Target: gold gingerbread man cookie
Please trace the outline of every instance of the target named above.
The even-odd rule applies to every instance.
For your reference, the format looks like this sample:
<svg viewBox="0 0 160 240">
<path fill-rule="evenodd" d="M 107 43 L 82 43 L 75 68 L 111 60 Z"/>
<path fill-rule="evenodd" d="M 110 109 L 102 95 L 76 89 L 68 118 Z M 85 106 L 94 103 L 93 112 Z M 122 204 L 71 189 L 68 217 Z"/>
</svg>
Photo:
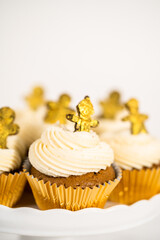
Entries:
<svg viewBox="0 0 160 240">
<path fill-rule="evenodd" d="M 78 115 L 74 114 L 67 114 L 66 118 L 71 121 L 75 123 L 75 131 L 85 131 L 89 132 L 91 127 L 97 127 L 99 123 L 98 121 L 91 118 L 91 114 L 92 116 L 94 113 L 93 105 L 92 104 L 89 97 L 87 96 L 77 105 L 77 109 Z"/>
<path fill-rule="evenodd" d="M 49 101 L 46 105 L 48 110 L 44 120 L 47 123 L 51 123 L 51 124 L 55 123 L 59 121 L 60 124 L 66 124 L 66 115 L 70 113 L 74 113 L 75 112 L 71 109 L 69 107 L 71 99 L 69 95 L 65 94 L 62 94 L 59 98 L 57 102 Z"/>
<path fill-rule="evenodd" d="M 14 124 L 15 117 L 15 113 L 11 108 L 7 107 L 2 107 L 4 108 L 0 108 L 0 148 L 2 149 L 6 149 L 7 147 L 7 137 L 10 135 L 14 135 L 18 133 L 19 131 L 19 126 L 16 124 Z"/>
<path fill-rule="evenodd" d="M 41 106 L 43 105 L 45 101 L 44 100 L 44 91 L 42 87 L 36 86 L 38 87 L 34 87 L 33 90 L 30 95 L 25 98 L 28 104 L 32 110 L 36 110 Z"/>
<path fill-rule="evenodd" d="M 109 97 L 105 100 L 100 102 L 100 104 L 103 110 L 103 114 L 102 117 L 108 119 L 115 119 L 116 114 L 125 107 L 123 105 L 120 101 L 120 93 L 116 91 L 114 91 L 110 93 Z"/>
<path fill-rule="evenodd" d="M 140 133 L 147 133 L 147 131 L 144 124 L 145 120 L 149 119 L 148 118 L 148 116 L 144 114 L 140 114 L 139 111 L 139 104 L 137 100 L 133 98 L 129 100 L 125 105 L 128 110 L 129 110 L 130 114 L 130 115 L 127 116 L 122 119 L 124 121 L 130 121 L 131 123 L 131 131 L 133 135 L 136 135 Z"/>
</svg>

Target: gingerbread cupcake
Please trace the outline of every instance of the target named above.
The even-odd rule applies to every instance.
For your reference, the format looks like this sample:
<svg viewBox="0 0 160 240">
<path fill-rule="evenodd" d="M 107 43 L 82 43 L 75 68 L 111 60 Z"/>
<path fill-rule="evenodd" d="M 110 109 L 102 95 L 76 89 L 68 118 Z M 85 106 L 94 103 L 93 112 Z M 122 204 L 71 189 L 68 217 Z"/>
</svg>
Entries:
<svg viewBox="0 0 160 240">
<path fill-rule="evenodd" d="M 40 139 L 39 139 L 32 144 L 29 150 L 29 160 L 31 164 L 30 173 L 26 173 L 27 178 L 33 192 L 37 204 L 40 209 L 62 208 L 72 210 L 77 210 L 89 207 L 103 207 L 107 200 L 110 194 L 119 182 L 121 175 L 120 169 L 113 164 L 114 156 L 112 149 L 108 144 L 101 142 L 96 133 L 90 130 L 91 127 L 95 127 L 98 125 L 98 121 L 91 119 L 91 116 L 94 112 L 92 104 L 90 101 L 89 97 L 85 97 L 77 106 L 78 115 L 74 114 L 68 114 L 67 119 L 75 123 L 75 130 L 74 132 L 68 129 L 64 126 L 58 127 L 54 126 L 45 130 Z"/>
<path fill-rule="evenodd" d="M 26 181 L 26 177 L 22 170 L 21 172 L 22 166 L 22 158 L 24 155 L 24 148 L 23 143 L 20 139 L 18 135 L 16 135 L 19 131 L 19 126 L 16 124 L 14 124 L 15 114 L 13 110 L 8 107 L 4 107 L 0 109 L 0 204 L 11 207 L 18 201 L 23 191 Z M 19 147 L 16 146 L 19 144 Z"/>
<path fill-rule="evenodd" d="M 122 169 L 123 176 L 121 181 L 111 195 L 110 198 L 113 201 L 127 204 L 131 204 L 139 200 L 144 199 L 148 199 L 157 193 L 160 188 L 160 141 L 151 136 L 147 131 L 144 124 L 145 121 L 148 117 L 144 114 L 140 114 L 138 110 L 138 101 L 135 99 L 130 99 L 126 105 L 127 109 L 129 110 L 130 114 L 123 119 L 125 121 L 129 121 L 131 125 L 131 131 L 128 130 L 119 132 L 119 133 L 113 135 L 112 139 L 108 139 L 107 141 L 113 149 L 115 154 L 115 161 Z"/>
</svg>

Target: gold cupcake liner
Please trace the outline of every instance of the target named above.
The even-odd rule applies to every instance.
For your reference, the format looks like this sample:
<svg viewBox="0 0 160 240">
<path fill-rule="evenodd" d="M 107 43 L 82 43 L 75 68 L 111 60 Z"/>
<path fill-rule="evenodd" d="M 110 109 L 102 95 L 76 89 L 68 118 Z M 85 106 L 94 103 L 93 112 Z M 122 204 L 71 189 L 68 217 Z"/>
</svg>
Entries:
<svg viewBox="0 0 160 240">
<path fill-rule="evenodd" d="M 56 208 L 61 208 L 70 210 L 74 211 L 79 210 L 84 208 L 95 207 L 103 208 L 109 196 L 115 187 L 116 187 L 120 180 L 122 175 L 121 169 L 114 164 L 113 165 L 117 175 L 116 180 L 107 182 L 102 185 L 96 186 L 91 189 L 91 188 L 87 187 L 83 190 L 80 186 L 75 189 L 71 187 L 66 188 L 66 187 L 62 185 L 58 187 L 56 184 L 51 184 L 50 182 L 44 183 L 44 181 L 43 180 L 39 180 L 31 175 L 27 172 L 26 171 L 26 176 L 31 188 L 36 202 L 38 206 L 41 210 L 44 210 Z"/>
<path fill-rule="evenodd" d="M 133 169 L 135 170 L 122 170 L 122 178 L 120 182 L 114 190 L 110 196 L 109 200 L 113 201 L 114 202 L 118 202 L 122 204 L 127 204 L 129 205 L 137 201 L 150 198 L 156 194 L 157 194 L 160 188 L 160 167 L 152 167 L 154 168 L 150 168 L 139 170 Z"/>
<path fill-rule="evenodd" d="M 25 173 L 21 171 L 21 172 L 17 173 L 19 172 L 13 173 L 15 174 L 9 173 L 8 174 L 2 173 L 0 176 L 0 204 L 3 205 L 10 207 L 17 203 L 17 202 L 20 198 L 23 192 L 25 186 L 26 180 Z"/>
</svg>

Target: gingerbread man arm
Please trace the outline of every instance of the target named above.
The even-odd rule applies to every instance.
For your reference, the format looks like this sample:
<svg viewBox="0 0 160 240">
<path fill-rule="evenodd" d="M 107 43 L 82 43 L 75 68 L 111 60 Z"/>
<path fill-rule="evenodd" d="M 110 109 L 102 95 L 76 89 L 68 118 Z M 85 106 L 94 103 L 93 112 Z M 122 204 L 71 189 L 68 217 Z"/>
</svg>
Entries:
<svg viewBox="0 0 160 240">
<path fill-rule="evenodd" d="M 105 104 L 107 104 L 103 101 L 98 102 L 100 103 L 101 107 L 105 107 Z"/>
<path fill-rule="evenodd" d="M 46 104 L 49 110 L 50 109 L 52 110 L 56 108 L 57 104 L 56 102 L 48 101 Z"/>
<path fill-rule="evenodd" d="M 71 114 L 75 115 L 75 111 L 74 110 L 69 108 L 68 111 L 69 113 L 67 114 Z"/>
<path fill-rule="evenodd" d="M 145 120 L 149 119 L 148 118 L 148 117 L 145 113 L 143 116 L 144 121 Z"/>
<path fill-rule="evenodd" d="M 77 123 L 79 119 L 79 117 L 73 114 L 67 114 L 66 116 L 67 120 Z"/>
<path fill-rule="evenodd" d="M 19 131 L 19 126 L 16 124 L 11 124 L 13 125 L 9 126 L 9 135 L 14 135 L 18 133 Z"/>
<path fill-rule="evenodd" d="M 96 120 L 92 120 L 90 124 L 91 127 L 97 127 L 99 123 L 100 122 Z"/>
<path fill-rule="evenodd" d="M 130 116 L 125 116 L 127 117 L 122 118 L 122 121 L 129 121 L 130 120 Z"/>
</svg>

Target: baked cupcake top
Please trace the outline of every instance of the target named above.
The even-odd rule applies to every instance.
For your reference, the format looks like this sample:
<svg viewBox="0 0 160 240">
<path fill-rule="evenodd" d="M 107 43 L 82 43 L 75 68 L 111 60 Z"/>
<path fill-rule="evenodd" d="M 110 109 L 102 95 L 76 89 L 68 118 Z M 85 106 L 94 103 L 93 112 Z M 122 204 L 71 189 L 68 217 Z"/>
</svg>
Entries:
<svg viewBox="0 0 160 240">
<path fill-rule="evenodd" d="M 128 130 L 124 131 L 117 132 L 116 134 L 112 134 L 112 138 L 108 138 L 108 142 L 111 146 L 113 148 L 115 156 L 115 160 L 119 165 L 122 168 L 130 170 L 134 168 L 138 169 L 142 169 L 144 167 L 151 167 L 155 164 L 159 164 L 160 162 L 160 141 L 156 139 L 149 134 L 148 134 L 146 129 L 144 125 L 144 121 L 148 118 L 147 115 L 141 114 L 138 111 L 138 101 L 135 99 L 131 99 L 126 105 L 131 114 L 124 118 L 124 120 L 129 121 L 130 121 L 131 125 L 131 131 Z"/>
<path fill-rule="evenodd" d="M 80 102 L 78 106 L 78 115 L 72 114 L 67 114 L 67 119 L 75 122 L 75 132 L 73 132 L 64 127 L 58 127 L 54 126 L 48 129 L 42 134 L 41 138 L 34 142 L 31 146 L 29 150 L 29 159 L 34 168 L 43 173 L 50 176 L 57 177 L 67 177 L 73 175 L 82 175 L 89 172 L 97 172 L 108 167 L 113 163 L 114 157 L 113 151 L 109 145 L 105 143 L 100 141 L 99 137 L 94 132 L 90 131 L 90 127 L 94 127 L 99 123 L 89 117 L 93 114 L 93 107 L 90 101 L 89 97 L 85 97 L 85 99 Z"/>
<path fill-rule="evenodd" d="M 17 124 L 14 124 L 15 114 L 15 113 L 11 108 L 7 107 L 4 107 L 0 109 L 0 173 L 7 172 L 11 172 L 9 171 L 15 170 L 19 168 L 21 164 L 21 159 L 19 153 L 16 149 L 11 149 L 13 148 L 8 149 L 8 146 L 7 139 L 10 135 L 14 135 L 18 133 L 19 132 L 19 128 Z M 14 145 L 14 141 L 12 141 L 12 144 L 10 141 L 10 145 Z"/>
</svg>

